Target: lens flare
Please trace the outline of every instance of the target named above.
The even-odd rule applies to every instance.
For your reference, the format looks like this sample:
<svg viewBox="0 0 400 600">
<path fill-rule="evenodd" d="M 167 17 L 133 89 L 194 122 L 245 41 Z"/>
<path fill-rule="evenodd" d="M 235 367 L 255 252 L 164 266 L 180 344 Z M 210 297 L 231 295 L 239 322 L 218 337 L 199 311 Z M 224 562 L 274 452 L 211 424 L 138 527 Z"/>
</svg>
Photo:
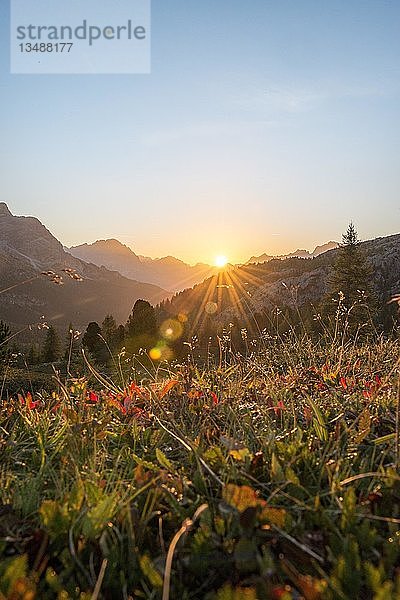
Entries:
<svg viewBox="0 0 400 600">
<path fill-rule="evenodd" d="M 204 309 L 207 314 L 211 315 L 216 313 L 218 309 L 218 305 L 214 302 L 209 302 L 205 305 Z"/>
<path fill-rule="evenodd" d="M 161 341 L 153 348 L 149 352 L 149 356 L 151 360 L 156 361 L 169 361 L 173 359 L 174 355 L 173 351 L 167 345 L 164 341 Z"/>
<path fill-rule="evenodd" d="M 178 340 L 182 336 L 183 332 L 183 326 L 181 322 L 177 320 L 173 319 L 168 319 L 164 321 L 160 327 L 160 332 L 162 337 L 169 342 Z"/>
</svg>

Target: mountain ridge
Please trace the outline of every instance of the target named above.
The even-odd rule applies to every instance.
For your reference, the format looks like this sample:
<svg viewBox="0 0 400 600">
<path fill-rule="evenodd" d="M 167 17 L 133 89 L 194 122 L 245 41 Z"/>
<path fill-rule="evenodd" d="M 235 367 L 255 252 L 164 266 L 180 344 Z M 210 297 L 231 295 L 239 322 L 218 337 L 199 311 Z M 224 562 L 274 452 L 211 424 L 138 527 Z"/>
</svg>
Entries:
<svg viewBox="0 0 400 600">
<path fill-rule="evenodd" d="M 179 292 L 186 288 L 190 288 L 200 283 L 206 278 L 217 273 L 219 269 L 205 263 L 199 262 L 194 265 L 190 265 L 178 258 L 171 255 L 158 258 L 143 257 L 137 254 L 129 247 L 114 238 L 98 240 L 92 243 L 86 243 L 68 248 L 67 251 L 76 257 L 99 266 L 104 266 L 109 269 L 114 270 L 129 278 L 137 279 L 158 285 L 173 292 Z M 257 257 L 253 256 L 246 264 L 267 262 L 274 259 L 284 259 L 297 256 L 307 258 L 313 258 L 326 251 L 333 249 L 338 246 L 337 242 L 330 241 L 315 248 L 313 252 L 299 249 L 289 254 L 276 256 L 264 254 Z"/>
<path fill-rule="evenodd" d="M 155 304 L 169 297 L 170 293 L 158 286 L 123 277 L 120 273 L 82 261 L 66 252 L 60 242 L 36 217 L 14 216 L 3 201 L 0 205 L 0 317 L 12 325 L 20 326 L 38 322 L 43 314 L 51 322 L 64 326 L 71 321 L 76 326 L 83 326 L 94 320 L 101 322 L 106 314 L 111 313 L 121 322 L 126 320 L 136 300 L 142 298 Z M 50 273 L 63 276 L 63 285 L 56 285 Z M 84 279 L 80 282 L 74 280 L 72 276 L 75 272 Z"/>
<path fill-rule="evenodd" d="M 159 286 L 172 292 L 178 292 L 185 288 L 189 288 L 199 283 L 212 274 L 216 272 L 218 268 L 202 263 L 191 266 L 182 260 L 171 255 L 158 258 L 140 257 L 128 246 L 117 240 L 111 238 L 106 240 L 98 240 L 90 244 L 87 243 L 72 247 L 67 250 L 71 255 L 85 261 L 117 271 L 126 277 L 136 279 Z"/>
<path fill-rule="evenodd" d="M 339 243 L 334 241 L 330 241 L 323 244 L 316 246 L 314 250 L 310 252 L 304 249 L 298 249 L 293 252 L 281 255 L 269 255 L 265 253 L 259 256 L 254 256 L 249 259 L 245 264 L 261 263 L 276 259 L 284 260 L 288 258 L 292 258 L 296 257 L 301 258 L 314 258 L 328 251 L 335 249 L 339 246 Z"/>
<path fill-rule="evenodd" d="M 236 321 L 240 322 L 242 327 L 255 322 L 255 315 L 262 315 L 261 321 L 267 316 L 271 319 L 276 319 L 276 308 L 296 311 L 307 306 L 314 310 L 329 290 L 329 278 L 339 249 L 332 249 L 312 258 L 289 257 L 284 259 L 273 259 L 259 264 L 251 263 L 239 266 L 229 272 L 222 272 L 208 279 L 191 290 L 187 290 L 163 303 L 160 308 L 161 318 L 173 318 L 177 315 L 185 314 L 188 321 L 188 334 L 220 331 Z M 382 310 L 391 298 L 400 293 L 400 233 L 361 242 L 361 247 L 374 270 L 374 284 Z"/>
</svg>

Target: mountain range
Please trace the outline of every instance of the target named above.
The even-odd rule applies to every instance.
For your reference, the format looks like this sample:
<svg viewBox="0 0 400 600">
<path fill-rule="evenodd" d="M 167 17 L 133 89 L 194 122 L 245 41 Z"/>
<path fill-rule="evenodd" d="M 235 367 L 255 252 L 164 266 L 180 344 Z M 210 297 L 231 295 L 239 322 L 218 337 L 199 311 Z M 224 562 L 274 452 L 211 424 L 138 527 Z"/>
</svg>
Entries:
<svg viewBox="0 0 400 600">
<path fill-rule="evenodd" d="M 265 253 L 259 256 L 254 256 L 249 259 L 246 264 L 254 264 L 268 262 L 274 259 L 279 259 L 284 260 L 284 259 L 297 257 L 298 258 L 314 258 L 330 250 L 335 249 L 340 245 L 337 242 L 331 241 L 317 247 L 311 252 L 307 250 L 302 249 L 298 249 L 291 253 L 284 255 L 269 255 Z"/>
<path fill-rule="evenodd" d="M 132 249 L 115 239 L 99 240 L 91 244 L 83 244 L 66 250 L 75 257 L 98 266 L 103 266 L 109 269 L 117 271 L 126 277 L 157 285 L 172 292 L 176 292 L 193 286 L 217 272 L 217 268 L 201 263 L 192 266 L 172 256 L 154 259 L 136 255 Z"/>
<path fill-rule="evenodd" d="M 48 322 L 64 328 L 71 321 L 77 327 L 85 326 L 89 321 L 101 321 L 107 313 L 112 313 L 119 322 L 125 322 L 136 300 L 141 298 L 155 304 L 170 296 L 169 292 L 158 286 L 129 279 L 116 272 L 83 261 L 66 252 L 61 244 L 46 228 L 39 220 L 33 217 L 13 216 L 6 204 L 2 202 L 0 206 L 0 318 L 13 326 L 17 326 L 38 323 L 43 315 Z M 59 275 L 63 278 L 63 285 L 59 285 Z"/>
<path fill-rule="evenodd" d="M 14 216 L 5 203 L 0 203 L 0 318 L 17 327 L 39 322 L 42 317 L 61 328 L 71 322 L 77 327 L 84 327 L 91 321 L 101 322 L 106 314 L 112 313 L 118 322 L 125 322 L 136 300 L 142 298 L 155 305 L 165 301 L 161 309 L 173 315 L 181 312 L 201 314 L 209 303 L 215 303 L 211 318 L 224 323 L 237 316 L 268 310 L 275 306 L 311 303 L 317 304 L 327 290 L 328 277 L 337 253 L 337 242 L 329 242 L 312 251 L 298 250 L 288 255 L 275 257 L 265 254 L 251 258 L 246 264 L 221 270 L 202 263 L 192 266 L 171 256 L 155 259 L 140 256 L 117 240 L 103 240 L 67 249 L 34 217 Z M 362 246 L 375 269 L 376 286 L 383 301 L 400 291 L 400 234 L 363 242 Z M 64 280 L 60 286 L 60 275 Z"/>
<path fill-rule="evenodd" d="M 301 258 L 297 256 L 242 265 L 228 272 L 221 272 L 190 290 L 185 291 L 164 302 L 161 308 L 163 317 L 185 314 L 190 324 L 188 331 L 189 336 L 211 327 L 213 331 L 222 327 L 229 328 L 229 324 L 237 320 L 244 326 L 247 323 L 254 326 L 254 315 L 272 316 L 277 308 L 296 310 L 306 306 L 317 306 L 328 291 L 329 277 L 337 257 L 338 249 L 334 248 L 311 258 Z M 360 243 L 362 250 L 373 268 L 375 287 L 380 306 L 383 310 L 389 300 L 400 293 L 400 233 Z"/>
<path fill-rule="evenodd" d="M 84 244 L 65 249 L 73 256 L 90 263 L 117 271 L 126 277 L 154 284 L 173 292 L 178 292 L 191 287 L 218 273 L 218 268 L 202 263 L 192 266 L 172 256 L 154 259 L 137 255 L 132 249 L 115 239 L 99 240 L 91 244 Z M 313 258 L 327 251 L 338 247 L 338 243 L 332 241 L 315 248 L 313 252 L 305 250 L 297 250 L 289 254 L 277 256 L 265 254 L 251 257 L 246 264 L 267 262 L 274 259 L 279 259 L 283 260 L 290 257 Z"/>
</svg>

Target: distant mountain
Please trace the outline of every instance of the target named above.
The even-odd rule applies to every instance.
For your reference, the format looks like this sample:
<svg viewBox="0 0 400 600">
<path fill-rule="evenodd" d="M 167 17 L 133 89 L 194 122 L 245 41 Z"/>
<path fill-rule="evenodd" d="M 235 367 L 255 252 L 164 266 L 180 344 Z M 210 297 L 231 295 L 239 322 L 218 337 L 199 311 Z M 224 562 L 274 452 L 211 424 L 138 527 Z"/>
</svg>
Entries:
<svg viewBox="0 0 400 600">
<path fill-rule="evenodd" d="M 206 264 L 199 263 L 192 266 L 172 256 L 154 259 L 136 255 L 129 247 L 114 239 L 99 240 L 91 244 L 87 244 L 71 247 L 68 251 L 76 257 L 99 266 L 104 266 L 109 269 L 117 271 L 126 277 L 154 284 L 174 292 L 189 288 L 195 285 L 211 275 L 217 272 L 216 268 Z"/>
<path fill-rule="evenodd" d="M 187 336 L 209 328 L 228 327 L 230 323 L 239 322 L 243 328 L 249 323 L 255 323 L 253 316 L 263 314 L 272 316 L 275 308 L 287 308 L 294 310 L 310 304 L 317 306 L 327 291 L 329 276 L 337 256 L 337 248 L 320 254 L 314 258 L 302 258 L 294 257 L 269 261 L 257 264 L 250 263 L 236 268 L 228 272 L 221 272 L 190 290 L 185 291 L 164 303 L 160 310 L 162 319 L 167 314 L 173 317 L 182 313 L 187 315 Z M 381 308 L 385 307 L 388 300 L 400 292 L 400 234 L 390 236 L 364 242 L 360 245 L 374 270 L 374 281 Z"/>
<path fill-rule="evenodd" d="M 38 322 L 43 314 L 47 321 L 63 327 L 71 321 L 79 328 L 91 321 L 101 321 L 107 313 L 112 313 L 119 322 L 125 322 L 137 298 L 145 299 L 154 304 L 172 295 L 160 287 L 126 278 L 118 273 L 85 262 L 66 252 L 61 244 L 46 228 L 39 220 L 33 217 L 13 216 L 5 203 L 0 203 L 0 318 L 11 324 L 20 326 Z M 63 276 L 64 285 L 53 284 L 51 274 L 46 276 L 41 273 L 50 271 Z M 62 269 L 73 269 L 82 277 L 83 281 L 73 279 Z"/>
<path fill-rule="evenodd" d="M 278 259 L 282 260 L 295 257 L 302 258 L 314 258 L 318 256 L 323 253 L 336 248 L 340 245 L 337 242 L 331 241 L 316 247 L 312 253 L 307 250 L 298 249 L 291 253 L 284 255 L 269 255 L 265 253 L 259 256 L 254 256 L 249 259 L 246 264 L 260 263 L 267 262 L 274 259 Z"/>
</svg>

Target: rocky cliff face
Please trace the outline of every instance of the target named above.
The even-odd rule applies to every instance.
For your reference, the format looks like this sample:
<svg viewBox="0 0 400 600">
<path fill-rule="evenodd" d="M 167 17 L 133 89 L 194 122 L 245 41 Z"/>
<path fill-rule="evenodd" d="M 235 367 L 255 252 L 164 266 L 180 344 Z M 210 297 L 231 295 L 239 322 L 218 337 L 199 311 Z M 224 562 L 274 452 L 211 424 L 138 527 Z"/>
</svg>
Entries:
<svg viewBox="0 0 400 600">
<path fill-rule="evenodd" d="M 82 261 L 65 252 L 62 245 L 44 226 L 38 219 L 31 217 L 21 217 L 12 215 L 6 204 L 0 202 L 0 318 L 13 325 L 19 326 L 37 322 L 43 314 L 49 322 L 63 327 L 71 321 L 77 326 L 84 326 L 91 320 L 101 321 L 107 313 L 113 314 L 117 320 L 125 322 L 136 300 L 140 298 L 145 299 L 155 304 L 168 297 L 169 293 L 157 286 L 128 279 L 115 272 Z M 63 277 L 63 285 L 55 284 L 51 277 L 41 273 L 51 271 Z M 84 280 L 78 281 L 70 277 L 63 269 L 74 269 Z"/>
<path fill-rule="evenodd" d="M 24 259 L 31 263 L 33 267 L 46 268 L 51 264 L 62 263 L 64 258 L 64 252 L 61 243 L 43 226 L 39 220 L 33 217 L 13 216 L 5 203 L 0 203 L 0 248 Z"/>
</svg>

